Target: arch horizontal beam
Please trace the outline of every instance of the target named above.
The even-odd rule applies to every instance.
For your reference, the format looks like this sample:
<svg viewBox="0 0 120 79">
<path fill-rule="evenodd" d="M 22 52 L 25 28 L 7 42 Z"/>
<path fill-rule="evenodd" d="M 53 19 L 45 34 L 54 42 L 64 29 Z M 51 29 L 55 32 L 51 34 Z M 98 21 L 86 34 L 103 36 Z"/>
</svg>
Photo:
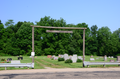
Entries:
<svg viewBox="0 0 120 79">
<path fill-rule="evenodd" d="M 46 32 L 55 33 L 73 33 L 73 31 L 68 31 L 56 30 L 46 30 Z"/>
<path fill-rule="evenodd" d="M 80 27 L 58 27 L 46 26 L 37 26 L 31 25 L 31 27 L 36 27 L 43 28 L 47 28 L 60 29 L 86 29 L 88 28 Z"/>
</svg>

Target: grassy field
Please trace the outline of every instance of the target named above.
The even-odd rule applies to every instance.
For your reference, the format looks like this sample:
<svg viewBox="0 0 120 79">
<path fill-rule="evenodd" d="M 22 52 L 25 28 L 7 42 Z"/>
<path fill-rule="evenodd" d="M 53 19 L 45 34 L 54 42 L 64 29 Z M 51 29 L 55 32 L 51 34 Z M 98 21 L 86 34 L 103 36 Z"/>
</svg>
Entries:
<svg viewBox="0 0 120 79">
<path fill-rule="evenodd" d="M 70 64 L 63 62 L 65 61 L 52 60 L 49 58 L 46 57 L 48 56 L 36 56 L 34 59 L 35 65 L 34 69 L 43 69 L 47 67 L 54 68 L 82 68 L 82 63 L 70 63 Z M 107 58 L 107 61 L 103 61 L 105 60 L 101 57 L 96 56 L 92 57 L 96 60 L 94 61 L 90 61 L 91 62 L 109 62 L 111 59 L 116 61 L 116 58 Z M 20 60 L 21 63 L 31 63 L 32 62 L 32 58 L 31 58 L 28 56 L 23 56 L 23 60 Z M 7 61 L 7 58 L 12 58 L 12 60 L 16 60 L 19 58 L 16 56 L 0 56 L 0 59 L 5 58 Z M 18 69 L 16 70 L 21 69 L 29 69 L 27 67 L 21 68 L 7 67 L 7 70 L 15 70 Z M 90 60 L 90 56 L 85 56 L 85 61 L 89 61 L 89 58 Z M 116 65 L 108 65 L 105 67 L 119 67 Z M 102 67 L 104 66 L 96 65 L 94 65 L 92 66 L 89 67 Z M 0 70 L 4 70 L 5 68 L 4 67 L 0 67 Z M 7 63 L 6 61 L 5 61 L 0 61 L 0 63 L 4 63 L 2 62 Z"/>
</svg>

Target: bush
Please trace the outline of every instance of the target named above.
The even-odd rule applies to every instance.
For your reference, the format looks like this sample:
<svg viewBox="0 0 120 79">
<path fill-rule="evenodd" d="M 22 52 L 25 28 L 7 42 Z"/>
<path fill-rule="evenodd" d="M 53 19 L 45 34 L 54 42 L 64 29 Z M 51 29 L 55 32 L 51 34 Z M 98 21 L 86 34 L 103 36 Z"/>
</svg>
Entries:
<svg viewBox="0 0 120 79">
<path fill-rule="evenodd" d="M 5 61 L 5 57 L 4 60 L 2 57 L 1 61 Z"/>
<path fill-rule="evenodd" d="M 67 63 L 72 63 L 72 60 L 70 59 L 68 59 L 64 62 Z"/>
<path fill-rule="evenodd" d="M 82 62 L 82 60 L 81 59 L 77 59 L 77 62 Z"/>
<path fill-rule="evenodd" d="M 64 58 L 58 58 L 58 61 L 64 61 Z"/>
</svg>

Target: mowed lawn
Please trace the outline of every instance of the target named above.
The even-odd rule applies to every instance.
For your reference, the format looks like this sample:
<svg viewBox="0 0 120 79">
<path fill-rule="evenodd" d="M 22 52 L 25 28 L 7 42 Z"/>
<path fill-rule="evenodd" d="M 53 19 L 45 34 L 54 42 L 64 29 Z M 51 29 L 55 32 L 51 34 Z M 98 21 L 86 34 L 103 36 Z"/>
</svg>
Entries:
<svg viewBox="0 0 120 79">
<path fill-rule="evenodd" d="M 81 63 L 65 63 L 65 61 L 52 60 L 52 59 L 46 57 L 48 56 L 35 56 L 34 59 L 35 66 L 34 69 L 38 69 L 51 68 L 83 68 L 82 65 L 83 65 L 81 61 Z M 116 58 L 107 58 L 107 61 L 103 61 L 105 60 L 103 59 L 104 58 L 97 56 L 92 57 L 96 60 L 94 61 L 90 61 L 91 62 L 109 62 L 111 60 L 115 60 L 116 62 Z M 20 60 L 21 63 L 32 63 L 32 58 L 31 58 L 28 56 L 23 56 L 23 60 Z M 0 56 L 0 59 L 5 58 L 7 61 L 7 58 L 12 58 L 14 60 L 18 60 L 18 57 L 16 56 Z M 27 67 L 22 68 L 8 67 L 7 66 L 7 70 L 14 70 L 18 69 L 16 70 L 21 69 L 28 69 Z M 85 61 L 88 61 L 90 60 L 90 56 L 85 56 Z M 106 67 L 118 67 L 118 65 L 106 65 Z M 102 67 L 104 66 L 96 65 L 94 65 L 92 66 L 89 67 Z M 0 67 L 0 70 L 5 70 L 5 68 L 4 67 Z M 6 61 L 5 61 L 0 61 L 0 63 L 4 63 L 2 62 L 7 63 Z M 30 69 L 32 68 L 29 68 L 29 70 Z"/>
</svg>

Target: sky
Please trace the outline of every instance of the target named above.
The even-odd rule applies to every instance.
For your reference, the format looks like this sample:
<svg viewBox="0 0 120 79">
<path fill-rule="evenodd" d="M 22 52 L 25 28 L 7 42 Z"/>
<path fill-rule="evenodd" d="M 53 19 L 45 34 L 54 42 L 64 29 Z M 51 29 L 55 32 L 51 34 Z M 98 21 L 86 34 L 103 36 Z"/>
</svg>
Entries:
<svg viewBox="0 0 120 79">
<path fill-rule="evenodd" d="M 79 23 L 84 23 L 88 24 L 89 29 L 92 25 L 97 25 L 98 27 L 99 28 L 107 26 L 111 31 L 112 32 L 120 28 L 120 0 L 0 0 L 0 19 L 4 25 L 9 19 L 12 19 L 15 23 L 15 24 L 19 21 L 28 21 L 36 23 L 34 22 L 36 21 L 40 21 L 40 18 L 42 18 L 46 16 L 50 16 L 51 18 L 59 20 L 61 18 L 63 18 L 66 22 L 68 24 L 75 24 L 75 25 Z"/>
</svg>

